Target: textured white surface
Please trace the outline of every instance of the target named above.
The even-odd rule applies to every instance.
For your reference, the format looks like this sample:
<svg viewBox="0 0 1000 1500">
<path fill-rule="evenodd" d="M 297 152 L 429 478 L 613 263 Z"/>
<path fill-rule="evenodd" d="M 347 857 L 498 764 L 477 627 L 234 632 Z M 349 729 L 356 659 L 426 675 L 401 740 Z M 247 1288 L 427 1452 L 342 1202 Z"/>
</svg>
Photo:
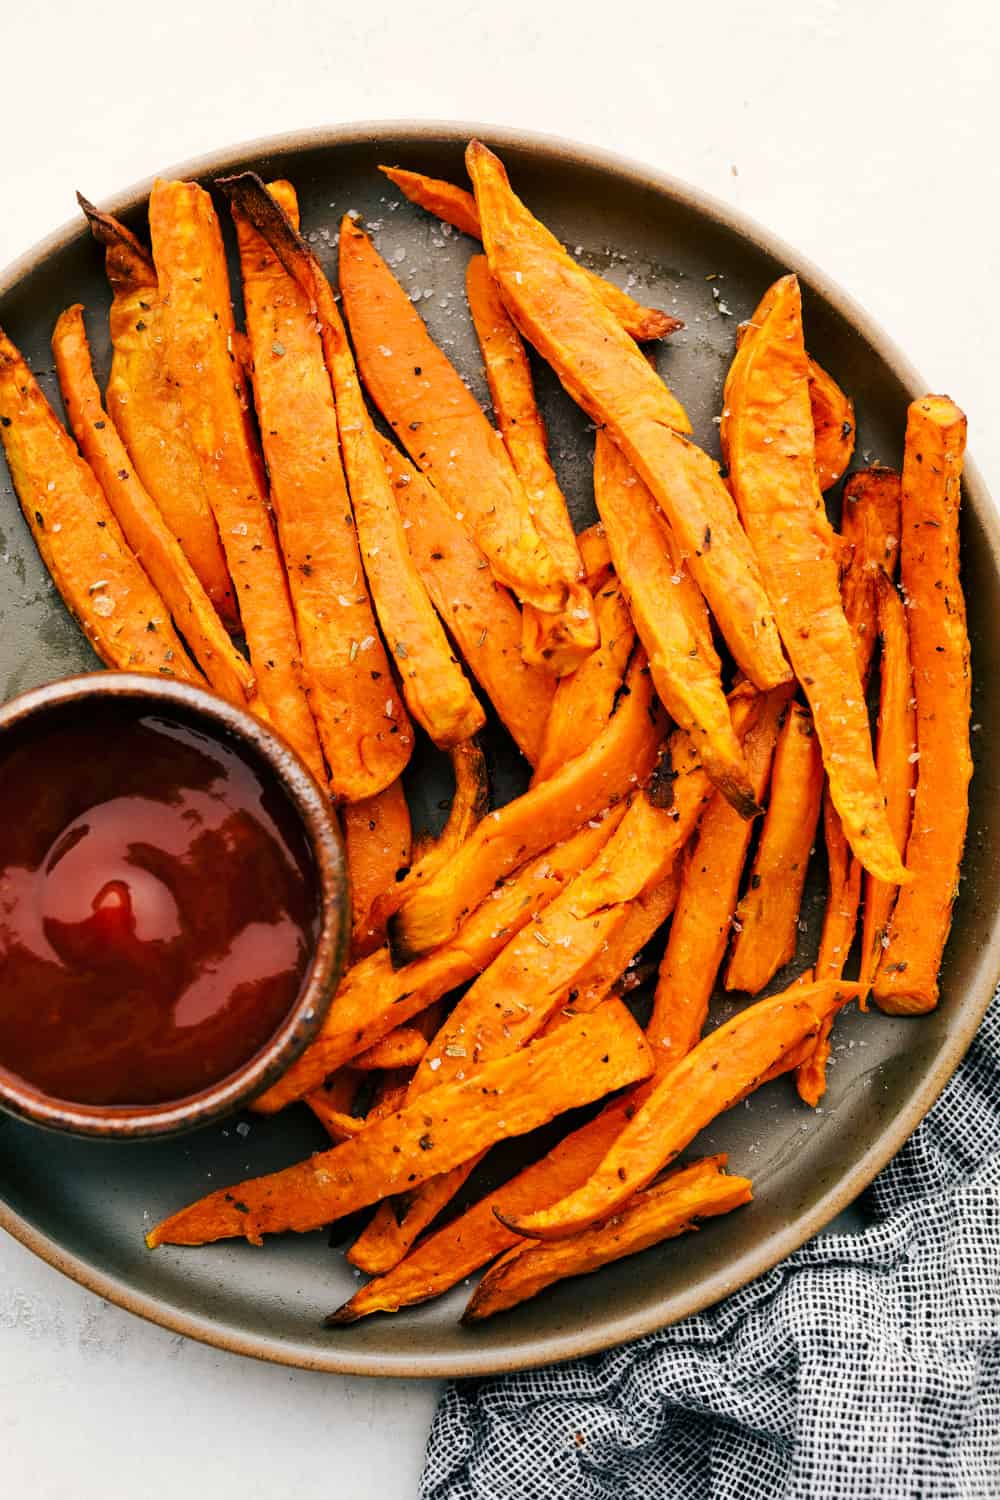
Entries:
<svg viewBox="0 0 1000 1500">
<path fill-rule="evenodd" d="M 346 6 L 342 0 L 175 0 L 171 5 L 57 2 L 4 8 L 4 105 L 0 265 L 71 216 L 77 185 L 95 199 L 189 156 L 268 133 L 352 119 L 420 117 L 472 119 L 536 128 L 633 155 L 702 187 L 751 214 L 819 263 L 882 322 L 935 389 L 952 393 L 970 414 L 973 452 L 1000 496 L 1000 425 L 996 420 L 996 364 L 1000 327 L 995 281 L 1000 255 L 997 75 L 1000 67 L 1000 11 L 986 0 L 939 7 L 917 0 L 718 1 L 684 8 L 653 0 L 617 7 L 558 0 L 505 0 L 488 13 L 461 0 Z M 0 1445 L 5 1493 L 43 1500 L 141 1500 L 183 1490 L 217 1500 L 277 1500 L 330 1491 L 343 1500 L 404 1500 L 413 1495 L 436 1388 L 430 1384 L 341 1379 L 258 1365 L 174 1337 L 99 1302 L 5 1239 L 0 1242 Z"/>
</svg>

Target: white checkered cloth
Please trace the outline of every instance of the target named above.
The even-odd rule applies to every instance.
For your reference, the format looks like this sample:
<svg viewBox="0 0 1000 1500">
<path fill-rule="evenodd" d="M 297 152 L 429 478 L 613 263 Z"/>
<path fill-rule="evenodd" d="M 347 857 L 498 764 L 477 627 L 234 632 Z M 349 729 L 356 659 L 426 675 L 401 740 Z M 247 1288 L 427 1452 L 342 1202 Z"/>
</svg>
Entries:
<svg viewBox="0 0 1000 1500">
<path fill-rule="evenodd" d="M 930 1114 L 862 1200 L 874 1222 L 861 1233 L 820 1236 L 747 1288 L 698 1316 L 599 1356 L 500 1379 L 465 1382 L 448 1389 L 432 1425 L 420 1500 L 771 1500 L 996 1500 L 1000 1493 L 1000 1000 L 996 1000 L 969 1054 Z"/>
</svg>

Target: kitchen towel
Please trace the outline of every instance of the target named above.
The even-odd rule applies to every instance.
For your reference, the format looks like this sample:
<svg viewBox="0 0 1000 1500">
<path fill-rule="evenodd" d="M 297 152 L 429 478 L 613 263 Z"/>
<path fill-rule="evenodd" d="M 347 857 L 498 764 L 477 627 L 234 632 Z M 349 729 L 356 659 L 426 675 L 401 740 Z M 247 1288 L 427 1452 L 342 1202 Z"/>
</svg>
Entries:
<svg viewBox="0 0 1000 1500">
<path fill-rule="evenodd" d="M 936 1105 L 860 1200 L 870 1224 L 860 1232 L 821 1235 L 742 1291 L 695 1317 L 598 1356 L 507 1377 L 458 1383 L 446 1391 L 431 1430 L 420 1500 L 853 1500 L 995 1500 L 1000 1494 L 1000 999 L 996 998 L 975 1042 Z"/>
</svg>

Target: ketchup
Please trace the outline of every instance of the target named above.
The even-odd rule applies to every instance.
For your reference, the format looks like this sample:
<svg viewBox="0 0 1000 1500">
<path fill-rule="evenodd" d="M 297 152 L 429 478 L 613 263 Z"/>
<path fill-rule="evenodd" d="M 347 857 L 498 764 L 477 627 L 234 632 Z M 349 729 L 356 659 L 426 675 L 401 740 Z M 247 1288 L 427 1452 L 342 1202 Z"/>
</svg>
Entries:
<svg viewBox="0 0 1000 1500">
<path fill-rule="evenodd" d="M 95 1105 L 141 1105 L 181 1099 L 233 1073 L 270 1039 L 299 995 L 318 925 L 317 887 L 308 844 L 295 812 L 277 783 L 235 749 L 193 728 L 114 704 L 88 711 L 87 721 L 20 737 L 0 759 L 0 1067 L 55 1098 Z"/>
</svg>

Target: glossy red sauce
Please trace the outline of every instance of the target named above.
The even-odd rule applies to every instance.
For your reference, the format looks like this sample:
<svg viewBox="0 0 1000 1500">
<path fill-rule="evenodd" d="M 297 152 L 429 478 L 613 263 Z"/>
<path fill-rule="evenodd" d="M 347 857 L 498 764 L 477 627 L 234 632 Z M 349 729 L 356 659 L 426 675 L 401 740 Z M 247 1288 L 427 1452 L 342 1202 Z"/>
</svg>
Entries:
<svg viewBox="0 0 1000 1500">
<path fill-rule="evenodd" d="M 113 707 L 88 710 L 87 722 L 23 738 L 0 758 L 0 1066 L 54 1097 L 92 1105 L 145 1104 L 182 1098 L 226 1077 L 252 1057 L 272 1036 L 298 996 L 317 927 L 316 888 L 308 846 L 295 812 L 279 788 L 236 751 L 189 727 Z"/>
</svg>

